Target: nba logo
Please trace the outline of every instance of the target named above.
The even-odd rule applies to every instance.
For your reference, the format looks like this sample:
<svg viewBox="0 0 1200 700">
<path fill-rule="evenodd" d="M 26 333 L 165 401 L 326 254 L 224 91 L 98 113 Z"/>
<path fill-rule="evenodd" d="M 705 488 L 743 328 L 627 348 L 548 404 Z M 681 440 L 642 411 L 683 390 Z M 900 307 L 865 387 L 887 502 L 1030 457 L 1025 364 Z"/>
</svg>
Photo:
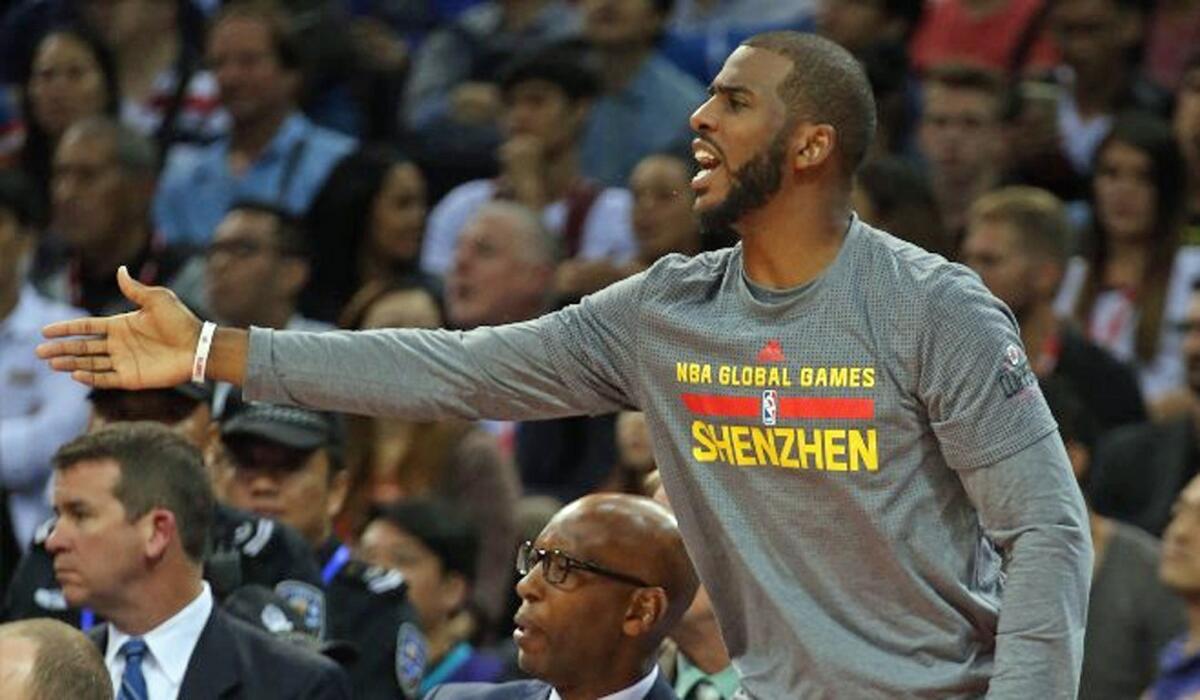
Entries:
<svg viewBox="0 0 1200 700">
<path fill-rule="evenodd" d="M 762 423 L 766 426 L 776 426 L 778 409 L 778 402 L 777 391 L 773 389 L 763 390 L 761 408 L 762 406 Z"/>
</svg>

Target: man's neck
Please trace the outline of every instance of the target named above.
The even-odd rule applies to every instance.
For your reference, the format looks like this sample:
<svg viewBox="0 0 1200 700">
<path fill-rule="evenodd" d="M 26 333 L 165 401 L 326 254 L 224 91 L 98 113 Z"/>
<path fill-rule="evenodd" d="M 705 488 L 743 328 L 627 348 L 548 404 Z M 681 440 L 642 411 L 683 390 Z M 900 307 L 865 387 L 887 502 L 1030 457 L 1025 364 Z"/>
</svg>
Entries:
<svg viewBox="0 0 1200 700">
<path fill-rule="evenodd" d="M 175 575 L 159 574 L 148 577 L 138 585 L 131 586 L 124 592 L 129 604 L 118 610 L 97 610 L 124 633 L 133 636 L 143 635 L 153 630 L 177 614 L 195 600 L 201 594 L 203 587 L 200 567 L 189 565 Z"/>
<path fill-rule="evenodd" d="M 850 210 L 846 195 L 838 193 L 815 193 L 810 197 L 777 193 L 764 207 L 744 217 L 737 225 L 743 245 L 744 270 L 748 278 L 757 285 L 778 290 L 795 288 L 816 279 L 834 260 L 841 249 L 848 229 Z"/>
<path fill-rule="evenodd" d="M 618 659 L 608 664 L 599 664 L 594 667 L 604 674 L 602 678 L 588 679 L 569 685 L 553 684 L 562 700 L 595 700 L 628 688 L 638 683 L 649 673 L 654 659 L 648 659 L 640 665 L 622 664 Z"/>
<path fill-rule="evenodd" d="M 1039 377 L 1043 377 L 1053 369 L 1050 365 L 1043 367 L 1045 358 L 1041 357 L 1048 344 L 1058 333 L 1058 322 L 1051 305 L 1042 301 L 1037 301 L 1032 304 L 1029 309 L 1019 315 L 1019 320 L 1022 342 L 1029 360 L 1035 372 Z"/>
<path fill-rule="evenodd" d="M 622 45 L 601 47 L 598 52 L 601 58 L 599 62 L 601 79 L 606 94 L 618 93 L 632 81 L 652 52 L 652 47 L 647 45 Z"/>
<path fill-rule="evenodd" d="M 235 154 L 250 161 L 256 159 L 266 148 L 275 136 L 292 110 L 290 105 L 282 109 L 263 115 L 261 118 L 234 123 L 231 135 L 230 148 L 231 154 Z"/>
<path fill-rule="evenodd" d="M 83 279 L 108 278 L 119 265 L 131 263 L 148 244 L 150 237 L 149 228 L 144 224 L 136 226 L 136 230 L 121 233 L 113 238 L 117 240 L 111 245 L 91 247 L 79 250 L 77 255 Z M 131 269 L 131 274 L 136 275 L 138 271 Z"/>
<path fill-rule="evenodd" d="M 1076 112 L 1085 119 L 1113 113 L 1116 109 L 1116 102 L 1122 91 L 1127 87 L 1128 71 L 1123 61 L 1117 61 L 1112 64 L 1087 75 L 1077 73 L 1072 91 Z"/>
<path fill-rule="evenodd" d="M 731 661 L 720 635 L 715 619 L 710 617 L 694 622 L 688 622 L 677 625 L 672 635 L 681 653 L 687 657 L 689 661 L 707 675 L 719 673 L 729 666 Z"/>
</svg>

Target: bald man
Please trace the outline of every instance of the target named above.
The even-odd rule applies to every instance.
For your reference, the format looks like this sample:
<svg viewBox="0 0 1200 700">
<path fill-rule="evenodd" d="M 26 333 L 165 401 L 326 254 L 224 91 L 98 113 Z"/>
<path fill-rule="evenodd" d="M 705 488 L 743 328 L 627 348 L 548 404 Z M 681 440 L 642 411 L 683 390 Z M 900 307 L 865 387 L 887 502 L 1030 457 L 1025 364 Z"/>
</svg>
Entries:
<svg viewBox="0 0 1200 700">
<path fill-rule="evenodd" d="M 10 700 L 56 700 L 63 697 L 78 700 L 112 700 L 112 687 L 99 651 L 82 633 L 62 622 L 51 619 L 34 619 L 0 625 L 0 697 Z"/>
<path fill-rule="evenodd" d="M 568 504 L 552 518 L 535 541 L 523 544 L 517 557 L 519 580 L 516 589 L 523 603 L 514 618 L 519 667 L 537 680 L 498 684 L 455 684 L 436 687 L 426 698 L 430 700 L 587 700 L 618 695 L 629 700 L 671 700 L 677 698 L 655 664 L 658 647 L 691 604 L 699 583 L 687 554 L 675 518 L 668 509 L 648 498 L 619 494 L 590 495 Z"/>
</svg>

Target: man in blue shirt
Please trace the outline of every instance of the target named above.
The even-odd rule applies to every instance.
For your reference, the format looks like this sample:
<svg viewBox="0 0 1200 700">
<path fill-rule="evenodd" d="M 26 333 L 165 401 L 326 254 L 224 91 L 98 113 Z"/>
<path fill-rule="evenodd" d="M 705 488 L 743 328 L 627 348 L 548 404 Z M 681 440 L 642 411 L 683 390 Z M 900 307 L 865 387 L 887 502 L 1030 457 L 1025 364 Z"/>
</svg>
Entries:
<svg viewBox="0 0 1200 700">
<path fill-rule="evenodd" d="M 1189 630 L 1165 648 L 1160 655 L 1160 676 L 1146 695 L 1152 700 L 1183 700 L 1194 697 L 1200 692 L 1200 655 L 1197 651 L 1197 643 L 1200 638 L 1199 617 L 1195 614 L 1200 604 L 1200 550 L 1196 540 L 1200 535 L 1200 477 L 1192 479 L 1176 500 L 1171 520 L 1164 534 L 1160 577 L 1163 583 L 1182 597 L 1188 609 Z"/>
<path fill-rule="evenodd" d="M 353 138 L 314 125 L 296 109 L 296 96 L 301 83 L 300 54 L 283 18 L 265 9 L 235 5 L 220 15 L 211 31 L 208 44 L 208 62 L 218 81 L 222 103 L 232 118 L 231 135 L 203 148 L 178 147 L 171 152 L 154 205 L 155 222 L 168 243 L 206 244 L 231 203 L 242 198 L 273 203 L 296 217 L 304 214 L 336 164 L 357 146 Z"/>
</svg>

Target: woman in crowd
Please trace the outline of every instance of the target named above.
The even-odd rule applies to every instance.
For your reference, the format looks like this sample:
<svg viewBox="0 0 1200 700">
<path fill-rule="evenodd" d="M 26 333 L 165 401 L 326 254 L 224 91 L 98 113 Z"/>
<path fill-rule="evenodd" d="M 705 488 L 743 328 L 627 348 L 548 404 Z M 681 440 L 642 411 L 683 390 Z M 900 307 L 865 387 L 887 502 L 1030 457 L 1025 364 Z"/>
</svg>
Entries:
<svg viewBox="0 0 1200 700">
<path fill-rule="evenodd" d="M 1119 119 L 1098 149 L 1091 186 L 1092 222 L 1091 240 L 1086 244 L 1087 275 L 1077 296 L 1065 289 L 1065 296 L 1092 340 L 1137 369 L 1142 390 L 1153 413 L 1168 411 L 1185 379 L 1177 324 L 1182 319 L 1192 283 L 1200 277 L 1200 248 L 1179 245 L 1185 210 L 1185 168 L 1182 156 L 1168 126 L 1152 116 L 1129 115 Z"/>
<path fill-rule="evenodd" d="M 512 556 L 517 543 L 515 509 L 521 483 L 513 461 L 503 454 L 492 435 L 468 421 L 427 422 L 375 417 L 350 417 L 347 462 L 351 485 L 338 530 L 350 533 L 360 531 L 369 509 L 410 498 L 435 497 L 450 501 L 479 523 L 481 535 L 477 564 L 478 582 L 473 591 L 473 601 L 489 623 L 497 622 L 511 591 Z M 437 301 L 428 290 L 410 281 L 370 281 L 350 302 L 341 321 L 342 328 L 360 330 L 403 327 L 436 328 L 442 325 L 442 315 Z"/>
</svg>

